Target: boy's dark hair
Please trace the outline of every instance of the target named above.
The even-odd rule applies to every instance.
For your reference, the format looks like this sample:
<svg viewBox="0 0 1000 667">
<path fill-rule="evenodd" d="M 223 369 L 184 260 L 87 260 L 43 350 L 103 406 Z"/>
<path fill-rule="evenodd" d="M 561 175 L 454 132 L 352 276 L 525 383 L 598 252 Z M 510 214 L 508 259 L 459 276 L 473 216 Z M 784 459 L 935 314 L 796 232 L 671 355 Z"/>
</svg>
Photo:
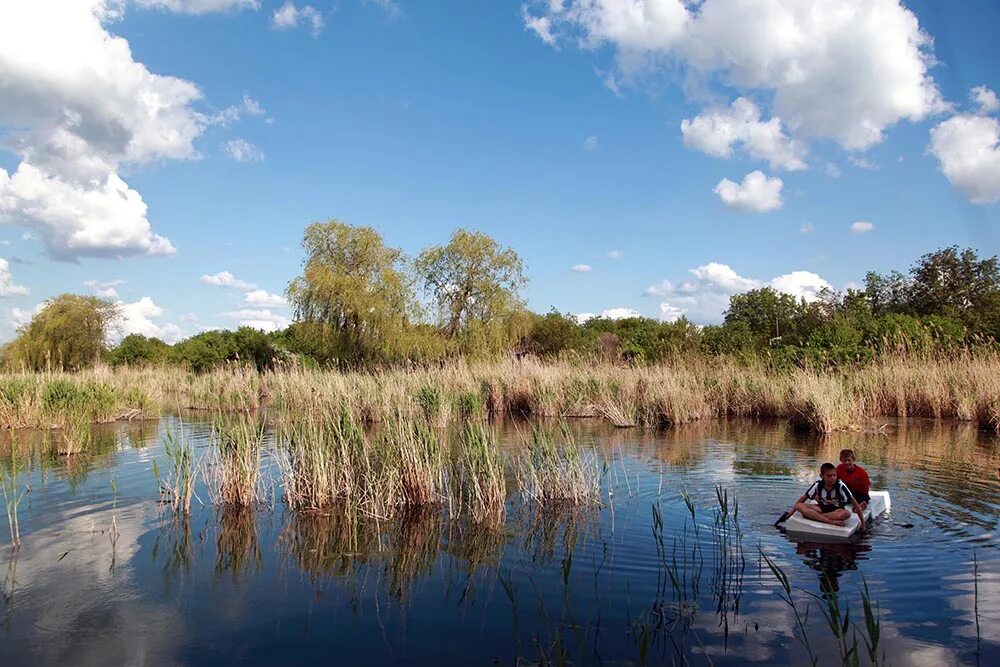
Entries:
<svg viewBox="0 0 1000 667">
<path fill-rule="evenodd" d="M 830 463 L 823 463 L 820 469 L 821 476 L 822 475 L 829 471 L 835 471 L 837 467 Z"/>
<path fill-rule="evenodd" d="M 843 459 L 848 457 L 857 459 L 852 449 L 842 449 L 838 458 Z"/>
</svg>

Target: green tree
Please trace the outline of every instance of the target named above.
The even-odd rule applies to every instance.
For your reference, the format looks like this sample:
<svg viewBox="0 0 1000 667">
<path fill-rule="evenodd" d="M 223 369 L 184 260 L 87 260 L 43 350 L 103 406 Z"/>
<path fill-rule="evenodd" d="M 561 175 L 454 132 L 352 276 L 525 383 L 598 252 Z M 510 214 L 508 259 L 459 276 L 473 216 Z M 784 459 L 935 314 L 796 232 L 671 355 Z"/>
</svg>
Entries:
<svg viewBox="0 0 1000 667">
<path fill-rule="evenodd" d="M 727 326 L 744 323 L 755 339 L 756 346 L 760 349 L 776 344 L 795 344 L 799 343 L 800 323 L 803 309 L 798 301 L 791 295 L 780 293 L 769 287 L 766 287 L 731 296 L 724 322 Z"/>
<path fill-rule="evenodd" d="M 148 337 L 138 334 L 129 334 L 116 347 L 109 352 L 109 362 L 112 366 L 127 365 L 150 365 L 160 363 L 166 360 L 170 347 L 163 341 L 154 337 Z"/>
<path fill-rule="evenodd" d="M 560 314 L 555 308 L 545 315 L 535 315 L 529 336 L 531 343 L 532 350 L 537 354 L 545 356 L 555 356 L 564 351 L 575 348 L 580 343 L 579 325 L 572 316 Z"/>
<path fill-rule="evenodd" d="M 179 342 L 172 347 L 169 359 L 196 372 L 205 372 L 237 358 L 237 350 L 233 332 L 213 330 L 201 333 Z"/>
<path fill-rule="evenodd" d="M 500 344 L 502 335 L 516 336 L 518 332 L 510 331 L 508 325 L 524 310 L 519 293 L 526 283 L 521 259 L 514 250 L 502 246 L 492 238 L 482 233 L 457 229 L 447 245 L 427 248 L 417 258 L 415 267 L 425 290 L 435 303 L 444 335 L 449 339 L 466 338 L 466 350 L 477 349 L 481 341 L 487 341 L 492 345 Z"/>
<path fill-rule="evenodd" d="M 403 255 L 399 250 L 386 246 L 378 232 L 369 227 L 355 227 L 336 220 L 310 225 L 305 232 L 302 244 L 306 252 L 302 274 L 290 283 L 286 291 L 297 320 L 324 326 L 311 328 L 308 338 L 314 346 L 326 348 L 325 356 L 347 362 L 391 357 L 397 354 L 400 334 L 406 326 L 414 304 L 411 289 L 403 270 Z"/>
<path fill-rule="evenodd" d="M 92 365 L 99 360 L 107 348 L 106 342 L 112 326 L 120 315 L 119 307 L 111 301 L 91 296 L 64 294 L 47 301 L 29 323 L 19 329 L 17 338 L 4 349 L 4 356 L 8 365 L 34 370 L 57 369 L 76 370 Z"/>
</svg>

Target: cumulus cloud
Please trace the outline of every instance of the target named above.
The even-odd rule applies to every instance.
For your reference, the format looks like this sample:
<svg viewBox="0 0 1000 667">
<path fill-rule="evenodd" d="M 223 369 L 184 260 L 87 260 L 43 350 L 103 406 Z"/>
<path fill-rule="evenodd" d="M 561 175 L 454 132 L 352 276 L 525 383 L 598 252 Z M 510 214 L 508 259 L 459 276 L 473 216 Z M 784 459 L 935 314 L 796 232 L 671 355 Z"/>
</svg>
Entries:
<svg viewBox="0 0 1000 667">
<path fill-rule="evenodd" d="M 325 25 L 323 17 L 319 10 L 310 5 L 304 5 L 299 9 L 291 0 L 287 0 L 282 6 L 274 11 L 272 18 L 272 26 L 279 30 L 288 30 L 303 26 L 308 26 L 313 36 L 318 36 L 322 31 Z"/>
<path fill-rule="evenodd" d="M 218 12 L 235 11 L 246 9 L 259 9 L 260 5 L 259 0 L 134 0 L 139 6 L 160 9 L 175 12 L 195 15 Z"/>
<path fill-rule="evenodd" d="M 14 283 L 12 274 L 9 268 L 9 264 L 6 259 L 0 258 L 0 297 L 21 296 L 29 293 L 28 288 Z"/>
<path fill-rule="evenodd" d="M 857 235 L 868 233 L 874 230 L 874 224 L 866 221 L 855 221 L 850 226 L 850 233 Z"/>
<path fill-rule="evenodd" d="M 615 69 L 626 82 L 640 73 L 663 67 L 680 67 L 687 75 L 707 81 L 719 80 L 735 89 L 761 91 L 772 100 L 773 113 L 797 134 L 834 139 L 848 150 L 860 150 L 882 141 L 886 129 L 901 120 L 919 120 L 946 107 L 928 70 L 933 61 L 931 40 L 921 29 L 916 15 L 897 0 L 704 0 L 698 3 L 681 0 L 568 0 L 559 4 L 537 0 L 525 14 L 525 25 L 547 19 L 548 44 L 574 43 L 592 51 L 609 44 L 615 51 Z"/>
<path fill-rule="evenodd" d="M 118 305 L 121 316 L 117 324 L 115 337 L 119 340 L 125 336 L 132 334 L 137 334 L 149 337 L 157 337 L 168 343 L 173 343 L 183 338 L 185 334 L 182 328 L 172 323 L 161 324 L 155 321 L 164 314 L 164 309 L 156 304 L 150 297 L 145 296 L 134 302 L 130 303 L 119 301 Z"/>
<path fill-rule="evenodd" d="M 225 148 L 230 157 L 237 162 L 261 162 L 265 159 L 263 152 L 250 142 L 242 138 L 239 138 L 229 141 L 225 144 Z"/>
<path fill-rule="evenodd" d="M 281 295 L 270 293 L 261 289 L 247 291 L 245 295 L 245 303 L 250 306 L 259 307 L 286 307 L 288 304 L 286 299 Z"/>
<path fill-rule="evenodd" d="M 231 311 L 225 314 L 230 318 L 237 321 L 240 326 L 247 326 L 269 332 L 278 330 L 286 327 L 290 324 L 290 320 L 285 316 L 271 311 L 267 309 L 240 309 L 242 310 Z"/>
<path fill-rule="evenodd" d="M 830 284 L 815 273 L 804 271 L 795 271 L 767 280 L 763 280 L 741 276 L 728 265 L 716 262 L 711 262 L 688 271 L 692 276 L 678 283 L 667 280 L 647 288 L 643 295 L 662 299 L 660 306 L 661 320 L 674 321 L 684 316 L 699 324 L 719 323 L 724 312 L 728 308 L 730 296 L 769 286 L 777 291 L 810 301 L 815 300 L 823 289 L 830 289 Z"/>
<path fill-rule="evenodd" d="M 763 123 L 759 108 L 749 99 L 740 96 L 729 107 L 717 108 L 706 111 L 692 119 L 684 119 L 681 123 L 681 130 L 685 146 L 715 157 L 726 158 L 733 156 L 736 147 L 740 147 L 753 158 L 768 161 L 773 169 L 801 170 L 806 168 L 805 157 L 807 153 L 805 145 L 791 138 L 784 132 L 780 118 L 775 117 Z"/>
<path fill-rule="evenodd" d="M 976 105 L 979 112 L 986 114 L 993 113 L 1000 110 L 1000 99 L 995 92 L 983 85 L 971 89 L 970 94 L 970 98 Z"/>
<path fill-rule="evenodd" d="M 576 264 L 571 267 L 571 271 L 581 273 L 589 272 L 593 269 L 589 264 Z"/>
<path fill-rule="evenodd" d="M 106 281 L 90 280 L 84 281 L 83 285 L 92 289 L 97 297 L 108 298 L 115 299 L 119 297 L 117 287 L 125 283 L 123 279 L 116 279 L 114 280 Z"/>
<path fill-rule="evenodd" d="M 200 280 L 201 284 L 212 286 L 236 289 L 249 292 L 258 288 L 255 284 L 236 278 L 230 271 L 223 271 L 210 275 L 203 275 Z"/>
<path fill-rule="evenodd" d="M 196 85 L 183 79 L 155 74 L 134 59 L 127 41 L 108 32 L 102 22 L 113 18 L 112 6 L 101 0 L 38 0 L 0 3 L 0 119 L 0 126 L 9 130 L 0 140 L 0 147 L 15 154 L 20 162 L 12 174 L 0 168 L 0 222 L 39 231 L 51 257 L 72 261 L 82 256 L 167 255 L 176 251 L 169 240 L 152 232 L 143 198 L 119 176 L 120 165 L 198 157 L 193 142 L 205 129 L 206 117 L 191 106 L 202 97 Z"/>
<path fill-rule="evenodd" d="M 779 177 L 768 177 L 760 171 L 753 171 L 745 176 L 742 182 L 738 184 L 725 178 L 721 180 L 713 190 L 726 206 L 744 211 L 759 212 L 767 212 L 779 209 L 783 203 L 781 197 L 783 182 Z"/>
<path fill-rule="evenodd" d="M 599 314 L 591 313 L 587 312 L 576 314 L 575 317 L 578 323 L 582 324 L 591 319 L 597 318 L 610 319 L 615 320 L 633 318 L 640 318 L 644 317 L 640 312 L 633 309 L 621 307 L 617 307 L 604 310 Z"/>
<path fill-rule="evenodd" d="M 1000 124 L 994 117 L 966 114 L 958 114 L 942 122 L 931 130 L 928 151 L 937 158 L 942 172 L 951 183 L 974 204 L 991 204 L 1000 201 L 1000 133 Z"/>
<path fill-rule="evenodd" d="M 244 94 L 241 102 L 235 105 L 232 105 L 206 118 L 207 124 L 227 126 L 239 121 L 246 116 L 250 116 L 257 117 L 266 115 L 266 111 L 260 103 L 248 95 Z"/>
<path fill-rule="evenodd" d="M 593 151 L 597 149 L 599 144 L 598 136 L 593 135 L 589 135 L 583 143 L 583 148 L 588 151 Z"/>
</svg>

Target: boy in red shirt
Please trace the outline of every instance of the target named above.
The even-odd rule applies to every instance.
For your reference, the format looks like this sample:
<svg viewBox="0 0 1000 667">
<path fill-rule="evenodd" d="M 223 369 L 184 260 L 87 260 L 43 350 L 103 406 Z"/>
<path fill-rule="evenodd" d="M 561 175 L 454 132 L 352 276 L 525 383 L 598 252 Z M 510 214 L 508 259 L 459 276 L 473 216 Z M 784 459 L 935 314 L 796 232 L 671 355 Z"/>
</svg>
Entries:
<svg viewBox="0 0 1000 667">
<path fill-rule="evenodd" d="M 840 452 L 840 465 L 836 467 L 837 478 L 845 484 L 863 509 L 870 500 L 870 481 L 867 472 L 855 463 L 855 455 L 852 449 L 845 449 Z"/>
</svg>

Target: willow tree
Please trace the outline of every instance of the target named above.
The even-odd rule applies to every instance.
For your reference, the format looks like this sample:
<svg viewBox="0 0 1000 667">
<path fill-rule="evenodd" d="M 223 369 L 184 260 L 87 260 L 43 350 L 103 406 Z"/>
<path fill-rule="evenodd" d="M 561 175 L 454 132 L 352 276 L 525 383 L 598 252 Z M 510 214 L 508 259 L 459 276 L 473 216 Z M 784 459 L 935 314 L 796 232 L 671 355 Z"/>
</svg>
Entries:
<svg viewBox="0 0 1000 667">
<path fill-rule="evenodd" d="M 486 234 L 457 229 L 447 245 L 427 248 L 417 258 L 415 268 L 426 292 L 437 307 L 442 332 L 449 339 L 461 339 L 465 351 L 498 351 L 526 333 L 527 319 L 522 316 L 524 309 L 519 293 L 526 283 L 521 259 L 514 250 L 504 247 Z"/>
<path fill-rule="evenodd" d="M 386 246 L 378 232 L 369 227 L 355 227 L 336 220 L 323 223 L 314 223 L 306 229 L 302 243 L 306 256 L 303 266 L 303 274 L 292 281 L 286 291 L 296 319 L 309 329 L 308 337 L 322 339 L 328 358 L 340 361 L 357 361 L 391 356 L 406 325 L 413 300 L 403 268 L 403 255 L 399 250 Z"/>
<path fill-rule="evenodd" d="M 107 342 L 111 328 L 120 315 L 119 306 L 108 300 L 90 296 L 63 294 L 47 301 L 30 322 L 19 329 L 17 338 L 4 348 L 4 359 L 9 366 L 34 370 L 60 369 L 75 370 L 95 364 L 107 348 Z"/>
</svg>

